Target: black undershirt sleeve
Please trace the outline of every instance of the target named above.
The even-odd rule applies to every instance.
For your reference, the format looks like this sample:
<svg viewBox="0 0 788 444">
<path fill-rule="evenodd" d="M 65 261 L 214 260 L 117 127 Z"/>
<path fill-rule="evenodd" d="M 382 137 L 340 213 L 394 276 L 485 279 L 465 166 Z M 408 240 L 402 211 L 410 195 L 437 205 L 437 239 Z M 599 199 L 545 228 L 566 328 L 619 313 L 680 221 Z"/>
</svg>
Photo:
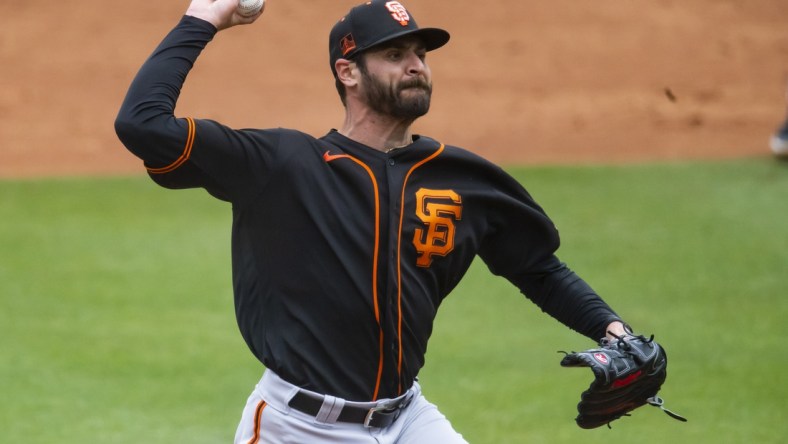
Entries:
<svg viewBox="0 0 788 444">
<path fill-rule="evenodd" d="M 536 273 L 525 273 L 509 278 L 525 295 L 546 313 L 552 316 L 564 324 L 595 341 L 605 336 L 607 327 L 610 323 L 622 320 L 595 291 L 582 278 L 553 256 L 544 271 Z"/>
<path fill-rule="evenodd" d="M 491 203 L 488 207 L 489 230 L 479 253 L 493 274 L 505 277 L 542 310 L 570 328 L 596 341 L 606 335 L 606 326 L 620 318 L 588 284 L 556 257 L 560 242 L 559 234 L 552 221 L 524 188 L 514 178 L 500 170 L 495 188 L 499 193 L 490 197 Z"/>
</svg>

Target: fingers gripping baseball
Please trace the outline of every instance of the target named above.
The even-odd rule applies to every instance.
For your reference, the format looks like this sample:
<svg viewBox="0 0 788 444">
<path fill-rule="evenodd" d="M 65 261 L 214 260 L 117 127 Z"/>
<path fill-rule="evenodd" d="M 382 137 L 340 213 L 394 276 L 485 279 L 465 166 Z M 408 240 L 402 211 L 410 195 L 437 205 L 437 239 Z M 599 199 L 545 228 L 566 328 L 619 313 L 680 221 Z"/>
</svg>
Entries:
<svg viewBox="0 0 788 444">
<path fill-rule="evenodd" d="M 265 8 L 265 1 L 261 2 L 261 6 L 259 11 L 250 15 L 245 15 L 239 6 L 241 0 L 192 0 L 185 14 L 193 16 L 209 22 L 215 26 L 218 30 L 221 30 L 238 25 L 250 24 L 257 20 L 262 14 Z"/>
</svg>

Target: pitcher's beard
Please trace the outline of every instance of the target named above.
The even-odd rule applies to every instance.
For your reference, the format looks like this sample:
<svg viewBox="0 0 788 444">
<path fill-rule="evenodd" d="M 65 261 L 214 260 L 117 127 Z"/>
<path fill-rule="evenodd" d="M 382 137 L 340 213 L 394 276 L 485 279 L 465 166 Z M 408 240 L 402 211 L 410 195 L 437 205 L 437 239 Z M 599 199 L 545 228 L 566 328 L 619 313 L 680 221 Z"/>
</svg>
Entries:
<svg viewBox="0 0 788 444">
<path fill-rule="evenodd" d="M 378 113 L 412 121 L 426 114 L 430 107 L 432 87 L 429 83 L 422 79 L 414 79 L 395 85 L 386 85 L 366 73 L 362 73 L 365 81 L 365 95 L 368 106 Z"/>
</svg>

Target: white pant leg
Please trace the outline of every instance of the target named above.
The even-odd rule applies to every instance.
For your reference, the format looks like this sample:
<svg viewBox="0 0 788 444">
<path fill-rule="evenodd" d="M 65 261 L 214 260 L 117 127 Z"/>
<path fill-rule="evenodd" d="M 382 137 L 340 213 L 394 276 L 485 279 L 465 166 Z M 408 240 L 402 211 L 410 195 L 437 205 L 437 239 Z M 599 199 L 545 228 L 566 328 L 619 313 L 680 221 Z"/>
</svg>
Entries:
<svg viewBox="0 0 788 444">
<path fill-rule="evenodd" d="M 237 428 L 234 440 L 234 444 L 245 444 L 253 440 L 254 435 L 258 432 L 259 426 L 258 422 L 262 416 L 262 410 L 265 406 L 255 390 L 249 397 L 243 410 L 241 420 Z"/>
<path fill-rule="evenodd" d="M 422 395 L 420 388 L 416 382 L 417 391 L 413 401 L 391 427 L 379 431 L 380 444 L 468 444 L 461 434 L 455 431 L 449 421 L 438 409 L 435 405 L 431 403 Z"/>
</svg>

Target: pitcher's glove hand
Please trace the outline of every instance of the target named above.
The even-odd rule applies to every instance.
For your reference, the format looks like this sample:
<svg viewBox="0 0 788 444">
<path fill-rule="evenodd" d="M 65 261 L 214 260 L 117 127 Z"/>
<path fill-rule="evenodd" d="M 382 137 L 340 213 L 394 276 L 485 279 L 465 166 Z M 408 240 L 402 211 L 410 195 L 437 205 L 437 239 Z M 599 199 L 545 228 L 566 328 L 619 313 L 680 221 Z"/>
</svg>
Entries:
<svg viewBox="0 0 788 444">
<path fill-rule="evenodd" d="M 599 342 L 599 347 L 581 352 L 566 353 L 560 364 L 564 367 L 590 367 L 595 378 L 588 389 L 581 395 L 576 422 L 581 428 L 590 429 L 605 425 L 623 416 L 628 416 L 629 412 L 648 403 L 661 408 L 670 416 L 681 421 L 686 419 L 664 408 L 662 400 L 657 394 L 666 378 L 667 357 L 663 348 L 653 340 L 653 335 L 648 339 L 641 335 L 630 334 L 611 340 L 604 338 Z"/>
</svg>

